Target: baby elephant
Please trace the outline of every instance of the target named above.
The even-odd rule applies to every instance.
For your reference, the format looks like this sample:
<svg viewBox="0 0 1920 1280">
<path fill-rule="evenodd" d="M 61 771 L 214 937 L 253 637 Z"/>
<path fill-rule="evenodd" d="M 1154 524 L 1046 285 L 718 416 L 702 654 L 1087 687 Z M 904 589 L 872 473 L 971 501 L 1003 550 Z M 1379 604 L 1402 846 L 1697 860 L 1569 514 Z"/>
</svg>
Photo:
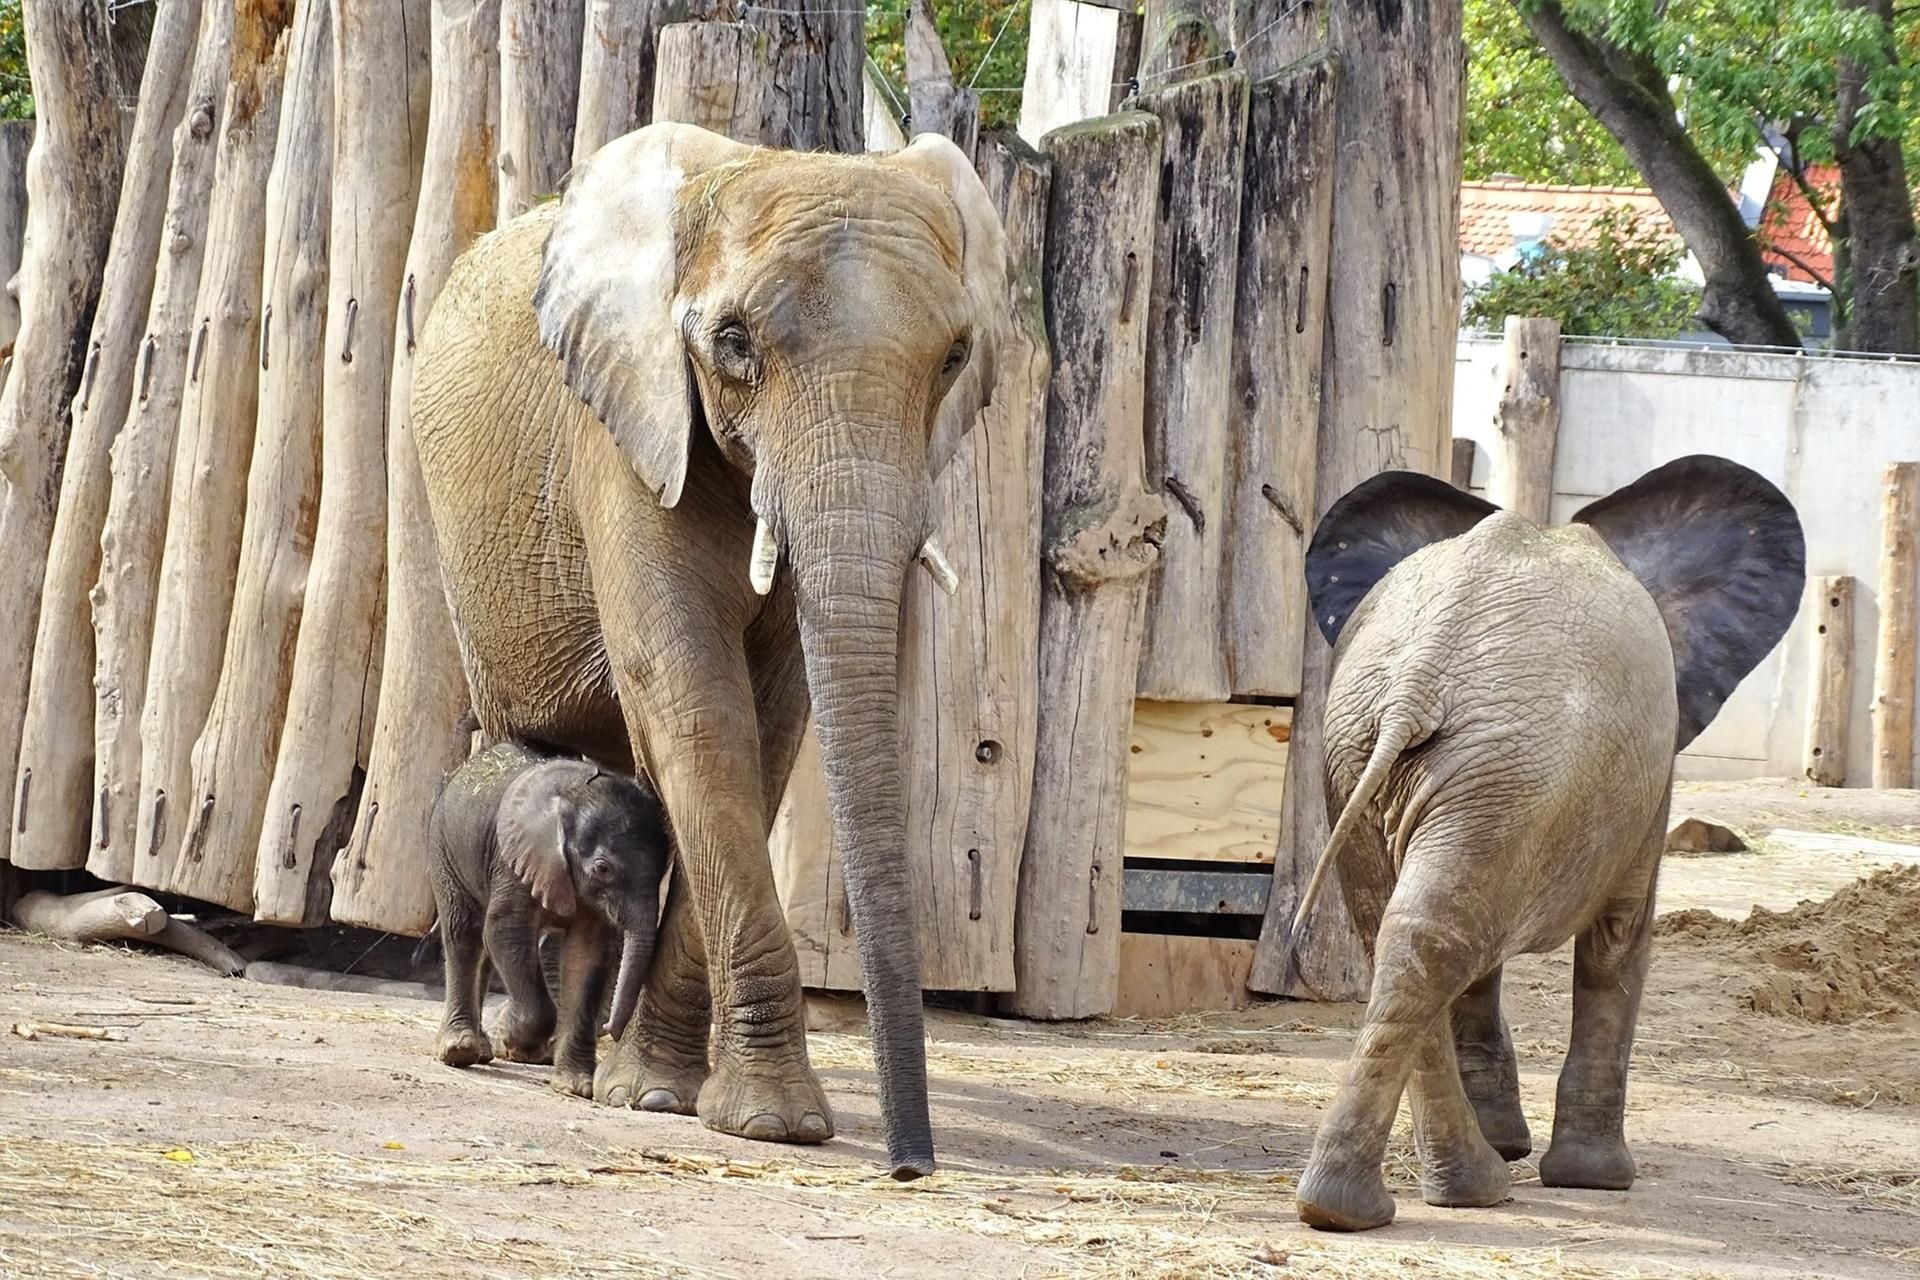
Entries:
<svg viewBox="0 0 1920 1280">
<path fill-rule="evenodd" d="M 1297 1191 L 1298 1216 L 1313 1227 L 1354 1230 L 1386 1225 L 1395 1214 L 1380 1168 L 1402 1090 L 1410 1089 L 1425 1201 L 1444 1206 L 1493 1205 L 1509 1194 L 1508 1161 L 1530 1152 L 1512 1043 L 1500 1009 L 1501 964 L 1514 954 L 1550 951 L 1576 937 L 1570 1045 L 1558 1085 L 1551 1143 L 1538 1168 L 1545 1186 L 1626 1189 L 1636 1173 L 1622 1133 L 1627 1069 L 1649 950 L 1655 879 L 1664 841 L 1675 754 L 1708 726 L 1730 693 L 1786 633 L 1804 587 L 1804 537 L 1791 503 L 1763 477 L 1724 459 L 1697 455 L 1669 463 L 1580 511 L 1567 526 L 1544 529 L 1425 475 L 1390 471 L 1343 495 L 1318 526 L 1306 558 L 1309 598 L 1334 655 L 1324 718 L 1328 808 L 1338 819 L 1294 921 L 1297 932 L 1330 864 L 1337 862 L 1353 925 L 1371 947 L 1375 974 L 1366 1019 Z"/>
<path fill-rule="evenodd" d="M 605 772 L 584 761 L 545 757 L 511 740 L 479 751 L 451 774 L 437 799 L 431 822 L 432 884 L 437 906 L 445 970 L 445 1011 L 436 1054 L 445 1063 L 460 1067 L 493 1059 L 495 1049 L 481 1026 L 484 960 L 490 958 L 507 988 L 510 1000 L 499 1027 L 503 1057 L 513 1061 L 554 1063 L 553 1088 L 591 1098 L 600 1011 L 606 988 L 613 929 L 624 935 L 608 1030 L 618 1039 L 635 1007 L 653 949 L 669 846 L 661 804 L 649 789 L 631 777 Z M 558 1028 L 538 949 L 539 932 L 548 926 L 564 930 L 560 964 Z"/>
</svg>

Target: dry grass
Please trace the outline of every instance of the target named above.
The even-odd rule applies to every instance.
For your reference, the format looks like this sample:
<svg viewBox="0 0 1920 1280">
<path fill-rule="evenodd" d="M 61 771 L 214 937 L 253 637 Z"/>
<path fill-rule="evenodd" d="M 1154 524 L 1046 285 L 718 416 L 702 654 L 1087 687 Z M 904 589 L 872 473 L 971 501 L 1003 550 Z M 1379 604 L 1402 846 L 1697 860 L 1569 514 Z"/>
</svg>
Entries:
<svg viewBox="0 0 1920 1280">
<path fill-rule="evenodd" d="M 1770 1176 L 1788 1184 L 1822 1190 L 1834 1195 L 1858 1199 L 1873 1207 L 1920 1215 L 1920 1166 L 1894 1168 L 1831 1164 L 1803 1164 L 1770 1163 L 1758 1166 Z"/>
</svg>

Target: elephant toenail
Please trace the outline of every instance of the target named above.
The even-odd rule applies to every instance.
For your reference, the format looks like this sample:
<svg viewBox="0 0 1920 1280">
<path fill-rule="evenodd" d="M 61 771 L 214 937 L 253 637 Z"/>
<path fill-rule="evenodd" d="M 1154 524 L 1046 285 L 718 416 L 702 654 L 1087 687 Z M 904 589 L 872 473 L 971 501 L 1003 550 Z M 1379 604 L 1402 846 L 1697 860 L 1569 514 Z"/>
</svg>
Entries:
<svg viewBox="0 0 1920 1280">
<path fill-rule="evenodd" d="M 788 1131 L 785 1122 L 777 1115 L 770 1113 L 760 1113 L 750 1118 L 741 1129 L 740 1134 L 745 1138 L 763 1141 L 780 1141 L 786 1139 Z"/>
<path fill-rule="evenodd" d="M 606 1098 L 607 1105 L 615 1107 L 623 1107 L 627 1105 L 628 1099 L 628 1090 L 623 1086 L 616 1086 L 608 1091 Z"/>
<path fill-rule="evenodd" d="M 668 1089 L 660 1088 L 652 1088 L 642 1094 L 638 1103 L 639 1109 L 652 1112 L 675 1112 L 682 1109 L 678 1097 Z"/>
<path fill-rule="evenodd" d="M 824 1142 L 832 1136 L 832 1126 L 827 1118 L 816 1112 L 808 1112 L 802 1118 L 795 1134 L 795 1141 L 806 1143 Z"/>
</svg>

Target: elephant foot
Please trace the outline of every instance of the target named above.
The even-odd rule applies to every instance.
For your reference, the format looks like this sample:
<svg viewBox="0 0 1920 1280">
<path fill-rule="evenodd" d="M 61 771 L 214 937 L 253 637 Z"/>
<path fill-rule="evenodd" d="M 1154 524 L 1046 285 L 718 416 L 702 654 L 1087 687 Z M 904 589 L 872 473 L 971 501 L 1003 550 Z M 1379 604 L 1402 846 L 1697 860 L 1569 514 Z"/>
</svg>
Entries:
<svg viewBox="0 0 1920 1280">
<path fill-rule="evenodd" d="M 1452 1208 L 1478 1208 L 1496 1205 L 1510 1198 L 1511 1179 L 1506 1160 L 1477 1133 L 1447 1152 L 1430 1154 L 1422 1163 L 1422 1199 L 1429 1205 Z"/>
<path fill-rule="evenodd" d="M 549 1087 L 556 1092 L 583 1098 L 592 1099 L 595 1085 L 594 1072 L 588 1069 L 570 1068 L 557 1068 L 549 1078 Z"/>
<path fill-rule="evenodd" d="M 1300 1221 L 1317 1230 L 1338 1231 L 1363 1231 L 1385 1226 L 1393 1221 L 1396 1209 L 1376 1164 L 1360 1168 L 1334 1168 L 1329 1161 L 1311 1161 L 1296 1189 L 1296 1209 Z"/>
<path fill-rule="evenodd" d="M 698 1059 L 665 1051 L 661 1043 L 637 1044 L 638 1036 L 630 1032 L 628 1038 L 616 1044 L 594 1072 L 590 1096 L 602 1105 L 684 1115 L 692 1115 L 708 1071 L 703 1051 Z"/>
<path fill-rule="evenodd" d="M 1542 1184 L 1549 1187 L 1622 1191 L 1630 1189 L 1636 1177 L 1636 1167 L 1623 1137 L 1612 1135 L 1601 1137 L 1557 1133 L 1540 1162 L 1539 1171 Z"/>
<path fill-rule="evenodd" d="M 698 1092 L 697 1112 L 707 1128 L 755 1140 L 807 1144 L 824 1142 L 833 1136 L 834 1128 L 824 1090 L 803 1053 L 735 1055 L 723 1050 L 715 1069 Z"/>
<path fill-rule="evenodd" d="M 1530 1130 L 1517 1094 L 1484 1099 L 1471 1097 L 1472 1108 L 1482 1135 L 1495 1152 L 1505 1161 L 1517 1161 L 1529 1155 L 1532 1149 Z"/>
<path fill-rule="evenodd" d="M 449 1066 L 463 1067 L 491 1062 L 494 1057 L 494 1049 L 488 1036 L 479 1028 L 470 1026 L 442 1027 L 436 1045 L 436 1057 Z"/>
<path fill-rule="evenodd" d="M 509 1002 L 496 1028 L 495 1037 L 500 1043 L 499 1057 L 510 1062 L 544 1065 L 553 1063 L 553 1046 L 554 1016 L 549 1012 L 545 1017 L 525 1014 Z"/>
</svg>

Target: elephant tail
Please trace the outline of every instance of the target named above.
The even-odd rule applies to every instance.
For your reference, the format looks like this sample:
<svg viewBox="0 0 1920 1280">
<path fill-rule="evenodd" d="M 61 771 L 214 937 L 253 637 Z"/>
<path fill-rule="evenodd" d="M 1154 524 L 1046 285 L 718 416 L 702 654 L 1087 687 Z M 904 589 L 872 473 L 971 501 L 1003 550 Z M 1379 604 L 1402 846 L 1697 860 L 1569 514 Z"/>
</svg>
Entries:
<svg viewBox="0 0 1920 1280">
<path fill-rule="evenodd" d="M 1371 756 L 1334 825 L 1301 898 L 1290 928 L 1289 951 L 1296 950 L 1302 928 L 1341 849 L 1371 808 L 1393 765 L 1403 752 L 1427 738 L 1433 730 L 1412 712 L 1396 711 L 1383 718 Z"/>
</svg>

